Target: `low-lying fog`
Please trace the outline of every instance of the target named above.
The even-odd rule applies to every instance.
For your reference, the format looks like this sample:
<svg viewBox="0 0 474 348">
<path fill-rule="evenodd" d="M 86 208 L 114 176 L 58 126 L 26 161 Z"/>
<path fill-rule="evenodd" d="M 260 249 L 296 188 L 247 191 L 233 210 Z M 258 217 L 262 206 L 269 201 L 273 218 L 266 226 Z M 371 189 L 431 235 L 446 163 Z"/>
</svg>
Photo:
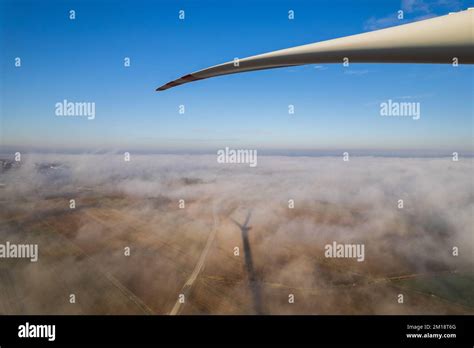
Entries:
<svg viewBox="0 0 474 348">
<path fill-rule="evenodd" d="M 20 202 L 64 195 L 69 199 L 79 192 L 91 191 L 98 194 L 120 194 L 143 202 L 137 210 L 123 207 L 123 211 L 143 219 L 156 214 L 157 200 L 167 204 L 165 209 L 178 209 L 178 201 L 183 198 L 189 208 L 208 217 L 216 212 L 220 219 L 217 230 L 218 238 L 225 239 L 236 226 L 231 218 L 242 224 L 250 211 L 249 224 L 252 228 L 249 232 L 257 279 L 262 276 L 268 281 L 296 284 L 300 287 L 316 288 L 332 281 L 327 275 L 319 272 L 306 256 L 324 257 L 324 246 L 331 242 L 365 244 L 365 258 L 363 262 L 351 261 L 357 272 L 368 273 L 375 277 L 399 276 L 408 273 L 425 273 L 463 268 L 472 268 L 474 251 L 473 228 L 474 224 L 473 163 L 472 158 L 461 158 L 456 163 L 450 158 L 408 158 L 352 157 L 346 163 L 342 157 L 293 157 L 259 156 L 257 167 L 253 168 L 246 164 L 218 164 L 215 155 L 132 155 L 128 162 L 120 155 L 38 155 L 23 155 L 20 167 L 2 171 L 0 175 L 0 200 L 11 209 L 19 208 L 29 212 Z M 80 225 L 75 238 L 80 241 L 95 235 Z M 181 221 L 170 216 L 169 221 L 164 222 L 170 230 L 179 231 Z M 294 246 L 302 250 L 289 255 L 285 250 Z M 459 256 L 453 256 L 453 247 L 459 248 Z M 289 200 L 293 200 L 295 208 L 289 209 Z M 402 199 L 404 208 L 399 208 Z"/>
</svg>

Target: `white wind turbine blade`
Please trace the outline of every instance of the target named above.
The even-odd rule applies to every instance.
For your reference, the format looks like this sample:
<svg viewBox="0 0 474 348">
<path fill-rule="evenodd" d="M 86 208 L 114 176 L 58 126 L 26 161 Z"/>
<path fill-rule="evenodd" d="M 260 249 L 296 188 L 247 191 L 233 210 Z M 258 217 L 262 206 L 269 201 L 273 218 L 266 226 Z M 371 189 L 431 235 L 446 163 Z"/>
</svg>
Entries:
<svg viewBox="0 0 474 348">
<path fill-rule="evenodd" d="M 346 57 L 350 63 L 431 63 L 452 64 L 454 57 L 458 59 L 459 64 L 474 64 L 474 7 L 464 11 L 421 21 L 370 32 L 275 51 L 245 58 L 210 67 L 184 76 L 155 89 L 161 91 L 186 83 L 217 76 L 256 70 L 319 63 L 342 63 Z"/>
</svg>

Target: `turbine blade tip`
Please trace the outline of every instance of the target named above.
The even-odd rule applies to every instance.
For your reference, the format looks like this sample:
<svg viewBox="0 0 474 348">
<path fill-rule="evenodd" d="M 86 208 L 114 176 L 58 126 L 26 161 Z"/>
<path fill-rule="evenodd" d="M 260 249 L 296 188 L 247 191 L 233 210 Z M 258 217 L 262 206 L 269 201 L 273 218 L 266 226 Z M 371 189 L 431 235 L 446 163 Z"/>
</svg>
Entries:
<svg viewBox="0 0 474 348">
<path fill-rule="evenodd" d="M 180 78 L 167 83 L 166 84 L 162 86 L 157 88 L 156 91 L 163 91 L 173 87 L 198 80 L 202 79 L 200 78 L 198 78 L 191 74 L 189 74 L 184 76 L 183 76 Z"/>
</svg>

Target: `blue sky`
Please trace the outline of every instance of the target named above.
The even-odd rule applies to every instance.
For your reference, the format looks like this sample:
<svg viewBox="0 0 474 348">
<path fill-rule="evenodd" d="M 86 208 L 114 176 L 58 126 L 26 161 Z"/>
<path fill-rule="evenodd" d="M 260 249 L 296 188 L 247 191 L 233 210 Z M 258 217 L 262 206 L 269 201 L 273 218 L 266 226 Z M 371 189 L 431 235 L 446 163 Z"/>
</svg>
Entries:
<svg viewBox="0 0 474 348">
<path fill-rule="evenodd" d="M 184 74 L 233 59 L 297 45 L 335 38 L 439 15 L 473 6 L 470 1 L 442 0 L 274 1 L 44 1 L 0 0 L 1 120 L 1 144 L 6 150 L 29 149 L 71 150 L 211 151 L 225 147 L 250 147 L 262 150 L 365 150 L 473 152 L 473 68 L 469 66 L 381 64 L 352 64 L 347 69 L 340 64 L 312 65 L 225 76 L 192 83 L 160 93 L 155 92 L 155 88 Z M 380 117 L 380 102 L 389 100 L 420 102 L 421 118 L 417 121 L 407 118 Z M 55 104 L 65 99 L 75 102 L 96 102 L 96 116 L 94 120 L 78 117 L 55 117 Z M 396 20 L 396 12 L 404 9 L 405 20 Z M 131 67 L 123 67 L 124 57 L 131 57 Z M 288 115 L 288 104 L 295 105 L 295 115 Z M 185 21 L 178 19 L 178 10 L 185 10 Z M 76 10 L 76 20 L 69 20 L 70 9 Z M 295 10 L 295 20 L 288 20 L 289 9 Z M 21 57 L 22 67 L 15 67 L 15 57 Z M 185 105 L 185 115 L 177 113 L 180 104 Z"/>
</svg>

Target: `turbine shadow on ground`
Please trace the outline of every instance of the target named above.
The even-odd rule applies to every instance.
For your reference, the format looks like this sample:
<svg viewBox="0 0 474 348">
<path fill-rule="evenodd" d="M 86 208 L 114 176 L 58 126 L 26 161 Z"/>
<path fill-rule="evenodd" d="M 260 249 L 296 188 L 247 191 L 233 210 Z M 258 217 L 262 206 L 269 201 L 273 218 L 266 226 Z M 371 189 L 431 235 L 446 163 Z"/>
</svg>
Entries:
<svg viewBox="0 0 474 348">
<path fill-rule="evenodd" d="M 248 226 L 249 221 L 251 216 L 251 210 L 249 210 L 246 217 L 245 221 L 242 225 L 232 218 L 230 219 L 239 227 L 241 231 L 244 250 L 245 263 L 249 282 L 250 289 L 252 293 L 253 300 L 255 313 L 258 315 L 263 314 L 262 306 L 261 293 L 260 285 L 256 277 L 251 249 L 248 236 L 248 232 L 252 227 Z"/>
</svg>

